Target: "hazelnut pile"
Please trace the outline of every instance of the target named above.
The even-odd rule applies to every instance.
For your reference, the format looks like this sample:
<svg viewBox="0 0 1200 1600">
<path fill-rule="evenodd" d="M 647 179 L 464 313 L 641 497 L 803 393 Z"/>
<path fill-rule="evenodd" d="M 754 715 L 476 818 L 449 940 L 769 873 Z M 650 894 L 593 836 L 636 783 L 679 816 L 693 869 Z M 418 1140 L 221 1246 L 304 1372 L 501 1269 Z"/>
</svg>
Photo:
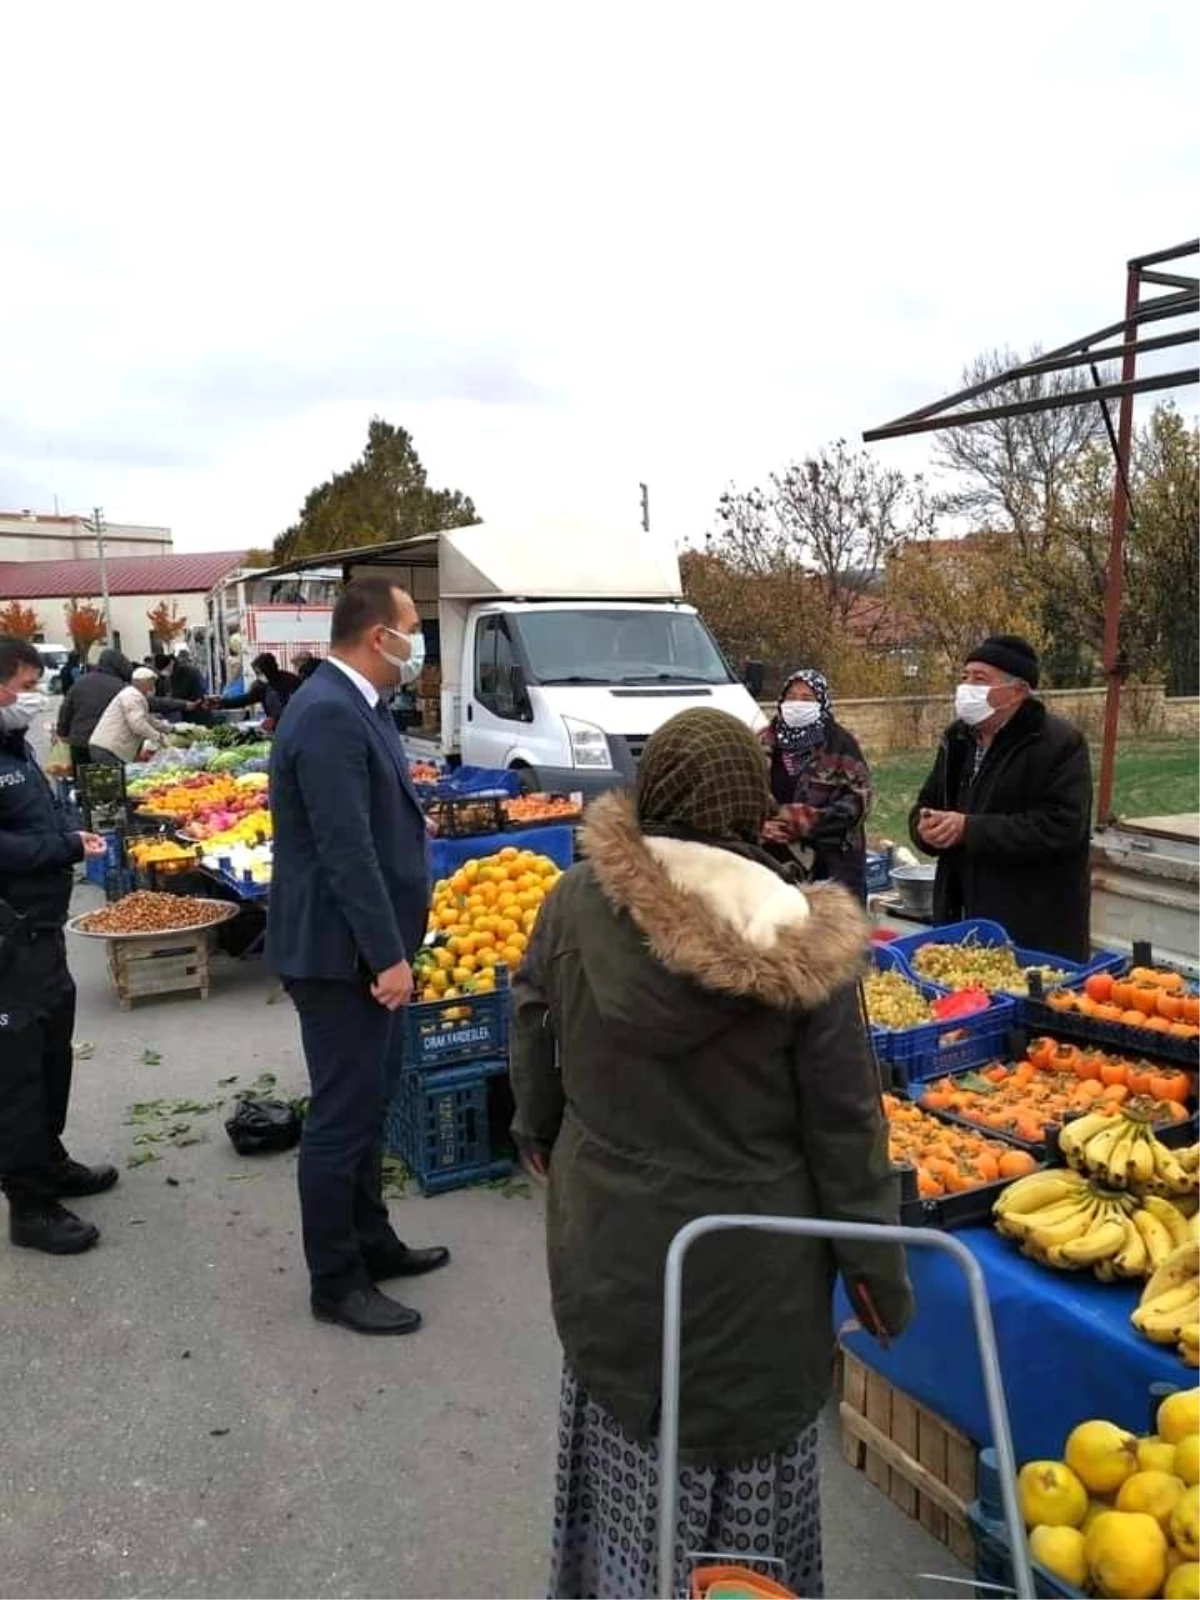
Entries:
<svg viewBox="0 0 1200 1600">
<path fill-rule="evenodd" d="M 79 924 L 83 931 L 113 935 L 127 935 L 158 932 L 174 932 L 203 927 L 222 919 L 225 907 L 205 900 L 145 891 L 136 891 L 111 904 L 85 916 Z"/>
</svg>

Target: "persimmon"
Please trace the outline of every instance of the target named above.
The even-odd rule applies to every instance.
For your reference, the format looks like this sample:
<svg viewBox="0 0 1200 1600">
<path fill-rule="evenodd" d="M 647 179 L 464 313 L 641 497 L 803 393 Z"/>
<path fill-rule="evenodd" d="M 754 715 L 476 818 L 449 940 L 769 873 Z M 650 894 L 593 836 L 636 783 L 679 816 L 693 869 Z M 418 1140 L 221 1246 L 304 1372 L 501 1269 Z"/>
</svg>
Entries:
<svg viewBox="0 0 1200 1600">
<path fill-rule="evenodd" d="M 1150 1063 L 1143 1061 L 1129 1064 L 1126 1079 L 1126 1083 L 1131 1095 L 1136 1096 L 1151 1095 L 1156 1068 Z"/>
<path fill-rule="evenodd" d="M 1170 1022 L 1179 1020 L 1183 1017 L 1185 996 L 1180 992 L 1163 989 L 1159 991 L 1157 998 L 1157 1009 L 1159 1016 L 1165 1018 Z"/>
<path fill-rule="evenodd" d="M 1075 996 L 1065 989 L 1052 991 L 1047 997 L 1047 1002 L 1054 1011 L 1065 1013 L 1077 1010 L 1077 1004 Z"/>
<path fill-rule="evenodd" d="M 1122 1086 L 1126 1084 L 1128 1069 L 1128 1063 L 1120 1058 L 1106 1058 L 1101 1058 L 1100 1069 L 1100 1080 L 1107 1086 Z"/>
<path fill-rule="evenodd" d="M 1159 989 L 1154 983 L 1138 983 L 1133 986 L 1131 996 L 1131 1008 L 1141 1012 L 1147 1016 L 1154 1016 L 1157 1012 Z"/>
<path fill-rule="evenodd" d="M 1133 1009 L 1128 1009 L 1122 1012 L 1119 1020 L 1123 1025 L 1138 1028 L 1143 1027 L 1145 1022 L 1145 1014 L 1139 1010 Z"/>
<path fill-rule="evenodd" d="M 1109 1086 L 1104 1089 L 1102 1097 L 1106 1103 L 1120 1104 L 1128 1098 L 1129 1090 L 1126 1083 L 1117 1083 Z"/>
<path fill-rule="evenodd" d="M 1099 1004 L 1107 1003 L 1111 998 L 1114 980 L 1111 973 L 1103 972 L 1093 974 L 1085 980 L 1084 989 L 1090 999 Z"/>
<path fill-rule="evenodd" d="M 1128 1010 L 1132 1005 L 1132 997 L 1133 985 L 1128 978 L 1114 980 L 1110 996 L 1112 1002 L 1121 1008 L 1123 1012 Z"/>
<path fill-rule="evenodd" d="M 1034 1170 L 1036 1166 L 1033 1156 L 1028 1152 L 1017 1150 L 1010 1150 L 1000 1157 L 998 1164 L 1000 1177 L 1011 1178 L 1022 1176 Z"/>
<path fill-rule="evenodd" d="M 1186 992 L 1183 999 L 1183 1019 L 1185 1023 L 1194 1026 L 1200 1025 L 1200 995 Z"/>
<path fill-rule="evenodd" d="M 919 1167 L 917 1171 L 917 1184 L 918 1194 L 923 1197 L 935 1197 L 943 1195 L 945 1191 L 941 1183 L 931 1174 L 924 1169 Z"/>
<path fill-rule="evenodd" d="M 1169 1031 L 1172 1036 L 1184 1039 L 1191 1039 L 1200 1038 L 1200 1027 L 1190 1022 L 1175 1022 L 1170 1024 Z"/>
<path fill-rule="evenodd" d="M 1093 1014 L 1095 1020 L 1111 1022 L 1119 1022 L 1122 1014 L 1120 1007 L 1111 1002 L 1109 1003 L 1096 1005 Z"/>
<path fill-rule="evenodd" d="M 1145 1024 L 1147 1030 L 1160 1033 L 1166 1033 L 1170 1031 L 1171 1024 L 1168 1019 L 1160 1015 L 1155 1015 L 1147 1018 Z"/>
<path fill-rule="evenodd" d="M 1028 1053 L 1030 1059 L 1037 1068 L 1047 1068 L 1056 1047 L 1056 1041 L 1046 1036 L 1042 1036 L 1034 1040 L 1030 1046 Z"/>
</svg>

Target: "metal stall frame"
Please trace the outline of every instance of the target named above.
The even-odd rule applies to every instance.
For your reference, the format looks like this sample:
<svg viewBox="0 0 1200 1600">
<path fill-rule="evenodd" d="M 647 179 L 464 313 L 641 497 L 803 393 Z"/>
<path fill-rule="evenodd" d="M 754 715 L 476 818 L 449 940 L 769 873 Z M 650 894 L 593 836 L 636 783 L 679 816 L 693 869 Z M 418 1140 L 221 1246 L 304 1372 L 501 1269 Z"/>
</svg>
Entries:
<svg viewBox="0 0 1200 1600">
<path fill-rule="evenodd" d="M 674 1553 L 679 1492 L 679 1438 L 683 1269 L 688 1251 L 697 1240 L 717 1232 L 746 1229 L 813 1239 L 897 1244 L 939 1250 L 957 1262 L 966 1276 L 1011 1550 L 1016 1600 L 1034 1600 L 1035 1590 L 1017 1490 L 1016 1465 L 994 1329 L 983 1271 L 970 1251 L 950 1234 L 898 1225 L 880 1226 L 815 1219 L 731 1214 L 715 1214 L 694 1219 L 677 1232 L 667 1253 L 665 1273 L 659 1460 L 661 1483 L 658 1536 L 658 1593 L 661 1600 L 672 1600 L 676 1592 Z"/>
<path fill-rule="evenodd" d="M 1127 262 L 1125 312 L 1121 320 L 862 434 L 869 443 L 1069 406 L 1100 403 L 1116 463 L 1106 580 L 1103 670 L 1107 684 L 1104 731 L 1097 797 L 1097 821 L 1111 823 L 1121 686 L 1127 670 L 1119 642 L 1124 541 L 1131 514 L 1129 483 L 1134 397 L 1140 394 L 1180 388 L 1200 382 L 1200 371 L 1195 364 L 1167 372 L 1138 375 L 1138 356 L 1194 344 L 1200 339 L 1200 328 L 1177 325 L 1153 337 L 1139 337 L 1140 330 L 1153 323 L 1194 317 L 1200 307 L 1200 276 L 1160 270 L 1163 264 L 1200 254 L 1200 238 L 1132 258 Z M 1021 380 L 1075 367 L 1089 367 L 1094 387 L 979 407 L 970 403 Z M 1099 364 L 1120 360 L 1120 381 L 1103 381 Z M 1121 402 L 1115 431 L 1107 406 L 1112 398 Z M 1168 291 L 1144 298 L 1146 287 Z"/>
</svg>

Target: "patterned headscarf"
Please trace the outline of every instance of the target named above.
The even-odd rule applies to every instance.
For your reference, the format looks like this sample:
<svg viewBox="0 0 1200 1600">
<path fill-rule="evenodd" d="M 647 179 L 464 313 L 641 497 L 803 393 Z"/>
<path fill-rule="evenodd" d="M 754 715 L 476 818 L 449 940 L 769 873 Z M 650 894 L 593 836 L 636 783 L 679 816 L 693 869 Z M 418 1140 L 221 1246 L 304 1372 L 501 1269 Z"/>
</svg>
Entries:
<svg viewBox="0 0 1200 1600">
<path fill-rule="evenodd" d="M 732 715 L 718 710 L 697 708 L 676 715 L 647 740 L 640 765 L 636 800 L 639 824 L 644 834 L 710 844 L 764 865 L 789 882 L 795 879 L 795 868 L 775 860 L 760 845 L 763 824 L 776 808 L 769 786 L 769 766 L 763 746 L 751 730 Z"/>
<path fill-rule="evenodd" d="M 781 690 L 772 729 L 777 748 L 789 754 L 802 754 L 824 743 L 832 713 L 827 678 L 816 669 L 801 669 L 792 673 L 785 682 Z M 783 717 L 782 708 L 790 688 L 798 682 L 803 682 L 812 690 L 820 709 L 820 717 L 806 728 L 789 728 Z"/>
<path fill-rule="evenodd" d="M 749 728 L 729 713 L 712 709 L 693 709 L 675 716 L 658 730 L 646 744 L 640 765 L 637 798 L 638 817 L 645 831 L 664 826 L 713 843 L 736 841 L 757 845 L 765 821 L 774 809 L 763 747 Z"/>
</svg>

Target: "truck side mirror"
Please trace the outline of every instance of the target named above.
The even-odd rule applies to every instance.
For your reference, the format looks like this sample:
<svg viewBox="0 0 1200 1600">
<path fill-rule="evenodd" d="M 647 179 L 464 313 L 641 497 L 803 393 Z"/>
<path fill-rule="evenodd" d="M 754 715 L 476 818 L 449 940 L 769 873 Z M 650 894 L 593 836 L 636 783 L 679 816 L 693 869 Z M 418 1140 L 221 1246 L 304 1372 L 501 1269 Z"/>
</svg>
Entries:
<svg viewBox="0 0 1200 1600">
<path fill-rule="evenodd" d="M 743 679 L 744 683 L 752 697 L 757 700 L 762 698 L 765 684 L 765 668 L 763 662 L 755 660 L 747 660 L 744 665 Z"/>
</svg>

